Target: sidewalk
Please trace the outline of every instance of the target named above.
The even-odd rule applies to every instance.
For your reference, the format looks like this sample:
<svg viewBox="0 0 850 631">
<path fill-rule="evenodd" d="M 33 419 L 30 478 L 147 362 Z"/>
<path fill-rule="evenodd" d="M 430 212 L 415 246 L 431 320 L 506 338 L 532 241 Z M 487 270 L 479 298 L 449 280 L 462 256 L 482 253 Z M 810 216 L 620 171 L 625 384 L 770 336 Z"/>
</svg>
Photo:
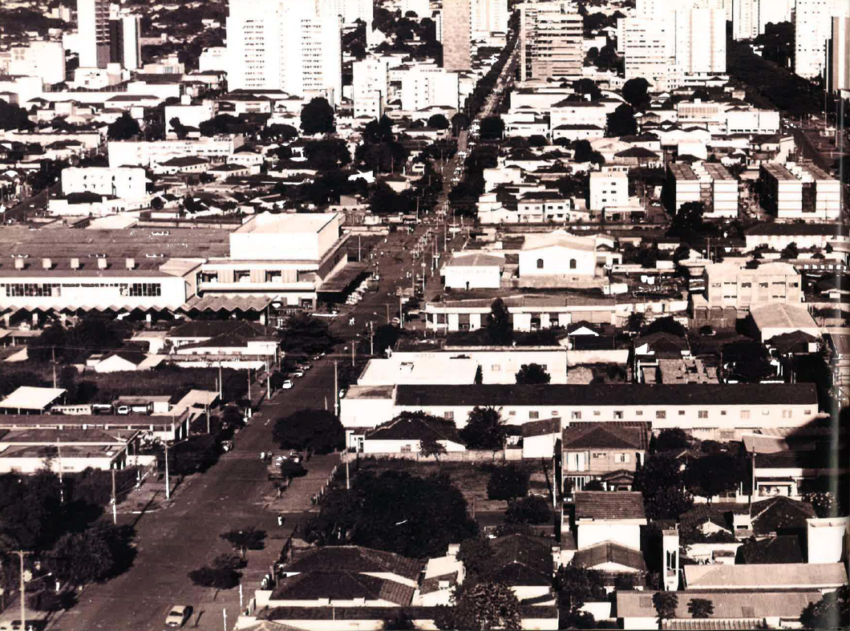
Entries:
<svg viewBox="0 0 850 631">
<path fill-rule="evenodd" d="M 307 470 L 307 475 L 303 477 L 294 479 L 290 485 L 279 498 L 274 490 L 267 496 L 267 508 L 280 514 L 312 512 L 319 512 L 319 506 L 313 504 L 312 497 L 319 494 L 327 484 L 333 470 L 340 462 L 340 455 L 337 453 L 325 455 L 315 455 L 304 465 Z"/>
</svg>

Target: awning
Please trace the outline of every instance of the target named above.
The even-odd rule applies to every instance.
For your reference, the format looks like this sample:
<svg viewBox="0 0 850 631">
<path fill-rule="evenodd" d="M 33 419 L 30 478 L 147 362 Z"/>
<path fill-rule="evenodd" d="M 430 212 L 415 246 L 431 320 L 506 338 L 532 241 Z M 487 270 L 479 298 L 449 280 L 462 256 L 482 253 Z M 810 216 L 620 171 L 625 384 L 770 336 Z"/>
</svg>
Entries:
<svg viewBox="0 0 850 631">
<path fill-rule="evenodd" d="M 342 293 L 361 275 L 366 272 L 368 266 L 363 263 L 349 263 L 333 275 L 324 281 L 318 291 L 318 293 Z"/>
<path fill-rule="evenodd" d="M 263 296 L 208 296 L 202 297 L 194 296 L 177 310 L 184 313 L 192 311 L 218 311 L 223 310 L 231 312 L 236 311 L 250 311 L 259 312 L 265 310 L 275 299 L 271 297 Z"/>
</svg>

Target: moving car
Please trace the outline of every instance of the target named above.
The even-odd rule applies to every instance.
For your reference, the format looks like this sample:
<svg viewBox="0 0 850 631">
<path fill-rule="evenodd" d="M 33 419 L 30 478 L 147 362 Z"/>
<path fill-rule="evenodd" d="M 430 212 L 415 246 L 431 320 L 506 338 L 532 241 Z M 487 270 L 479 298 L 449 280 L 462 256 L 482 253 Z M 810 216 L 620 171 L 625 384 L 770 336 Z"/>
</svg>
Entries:
<svg viewBox="0 0 850 631">
<path fill-rule="evenodd" d="M 165 620 L 165 626 L 172 628 L 179 628 L 183 626 L 191 613 L 191 607 L 180 605 L 176 605 L 171 608 Z"/>
</svg>

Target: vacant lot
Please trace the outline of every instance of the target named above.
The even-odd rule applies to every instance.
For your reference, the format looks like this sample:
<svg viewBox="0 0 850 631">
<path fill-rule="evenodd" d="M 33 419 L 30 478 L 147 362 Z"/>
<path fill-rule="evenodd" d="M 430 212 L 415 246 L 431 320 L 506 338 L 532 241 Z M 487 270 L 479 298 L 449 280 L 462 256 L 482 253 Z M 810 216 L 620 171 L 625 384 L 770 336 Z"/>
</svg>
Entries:
<svg viewBox="0 0 850 631">
<path fill-rule="evenodd" d="M 394 459 L 377 459 L 369 458 L 359 460 L 359 472 L 372 471 L 379 474 L 385 471 L 402 471 L 421 477 L 442 473 L 448 475 L 456 487 L 462 491 L 471 512 L 474 503 L 476 511 L 493 511 L 504 510 L 507 506 L 507 501 L 487 499 L 487 484 L 493 468 L 502 465 L 500 461 L 489 463 L 446 462 L 440 466 L 434 462 L 417 462 L 412 460 Z M 513 463 L 530 473 L 530 493 L 549 494 L 549 482 L 552 474 L 550 462 L 548 471 L 544 470 L 544 465 L 539 461 L 521 461 Z M 351 463 L 352 475 L 358 470 L 358 464 Z"/>
</svg>

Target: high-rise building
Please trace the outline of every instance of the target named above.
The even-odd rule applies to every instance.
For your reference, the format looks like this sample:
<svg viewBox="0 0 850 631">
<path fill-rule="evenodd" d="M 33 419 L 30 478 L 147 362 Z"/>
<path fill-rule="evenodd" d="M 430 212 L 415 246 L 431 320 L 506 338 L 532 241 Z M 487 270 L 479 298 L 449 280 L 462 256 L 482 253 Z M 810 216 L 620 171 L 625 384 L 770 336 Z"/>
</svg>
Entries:
<svg viewBox="0 0 850 631">
<path fill-rule="evenodd" d="M 109 20 L 109 63 L 119 63 L 123 68 L 134 70 L 139 69 L 141 60 L 140 45 L 140 21 L 139 16 L 115 16 Z"/>
<path fill-rule="evenodd" d="M 471 9 L 472 13 L 471 17 L 472 23 L 471 29 L 473 39 L 477 39 L 486 38 L 491 32 L 507 32 L 510 15 L 507 0 L 472 0 Z"/>
<path fill-rule="evenodd" d="M 352 88 L 354 111 L 354 117 L 361 117 L 380 118 L 388 93 L 388 63 L 386 59 L 367 58 L 353 63 L 353 75 Z"/>
<path fill-rule="evenodd" d="M 680 85 L 675 72 L 675 48 L 667 21 L 646 17 L 637 17 L 623 19 L 623 30 L 621 47 L 625 57 L 625 80 L 640 78 L 646 79 L 654 90 L 662 92 L 674 89 Z"/>
<path fill-rule="evenodd" d="M 726 72 L 726 58 L 727 54 L 725 9 L 720 8 L 694 8 L 675 11 L 676 55 L 676 64 L 683 73 L 695 75 L 704 74 L 721 74 Z"/>
<path fill-rule="evenodd" d="M 733 37 L 736 41 L 754 39 L 759 35 L 759 10 L 760 0 L 734 0 L 732 20 L 733 26 Z"/>
<path fill-rule="evenodd" d="M 826 44 L 831 36 L 833 17 L 850 17 L 850 5 L 844 0 L 797 0 L 794 19 L 795 33 L 795 43 L 794 72 L 801 77 L 808 79 L 816 78 L 823 73 L 826 59 Z"/>
<path fill-rule="evenodd" d="M 581 78 L 584 56 L 582 48 L 583 32 L 583 19 L 570 1 L 558 0 L 547 2 L 524 3 L 520 5 L 520 27 L 519 36 L 521 81 L 559 77 L 570 79 Z"/>
<path fill-rule="evenodd" d="M 442 20 L 443 44 L 443 67 L 450 71 L 469 70 L 471 66 L 471 9 L 470 0 L 444 0 Z"/>
<path fill-rule="evenodd" d="M 309 3 L 292 3 L 285 0 L 230 0 L 230 16 L 227 21 L 228 85 L 230 89 L 258 89 L 281 90 L 297 96 L 325 96 L 332 103 L 339 104 L 342 95 L 341 48 L 341 18 L 337 15 L 320 16 Z"/>
<path fill-rule="evenodd" d="M 844 17 L 834 17 L 832 21 L 832 33 L 828 48 L 829 58 L 829 90 L 834 91 L 850 92 L 850 18 Z"/>
<path fill-rule="evenodd" d="M 80 41 L 79 68 L 105 68 L 110 60 L 109 21 L 109 0 L 77 0 L 77 12 L 78 34 Z"/>
</svg>

